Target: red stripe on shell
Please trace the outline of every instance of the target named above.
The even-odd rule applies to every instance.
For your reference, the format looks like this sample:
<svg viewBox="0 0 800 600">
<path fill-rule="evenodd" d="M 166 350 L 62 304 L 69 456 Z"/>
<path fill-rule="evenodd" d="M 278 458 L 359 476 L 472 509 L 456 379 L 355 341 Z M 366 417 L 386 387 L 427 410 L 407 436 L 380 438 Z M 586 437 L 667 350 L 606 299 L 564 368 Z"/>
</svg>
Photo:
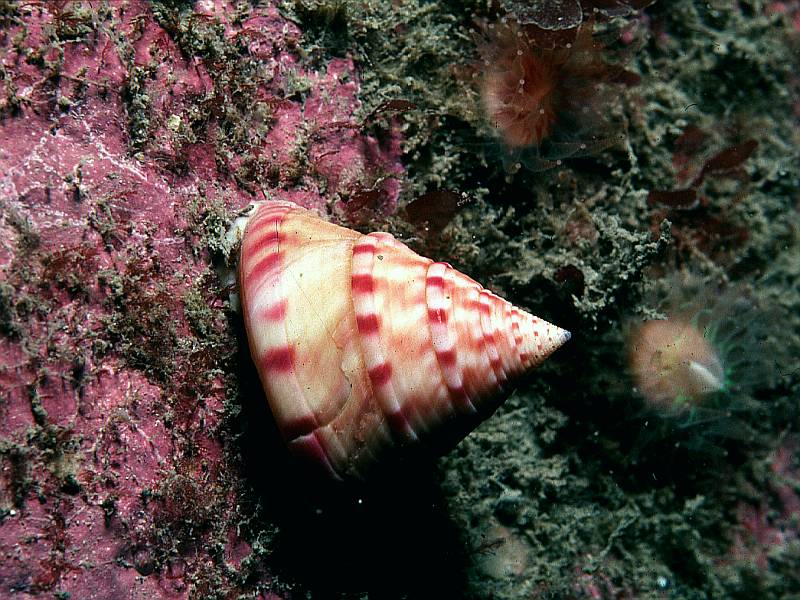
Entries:
<svg viewBox="0 0 800 600">
<path fill-rule="evenodd" d="M 367 370 L 370 380 L 374 386 L 379 387 L 385 386 L 391 381 L 392 369 L 390 364 L 385 362 Z"/>
<path fill-rule="evenodd" d="M 266 250 L 269 250 L 273 252 L 278 250 L 281 244 L 285 244 L 287 240 L 286 233 L 271 230 L 251 241 L 247 248 L 247 257 L 254 256 Z"/>
<path fill-rule="evenodd" d="M 433 287 L 444 288 L 444 280 L 442 276 L 438 276 L 434 275 L 435 276 L 428 276 L 426 280 L 426 285 Z"/>
<path fill-rule="evenodd" d="M 428 308 L 428 316 L 429 320 L 436 323 L 446 324 L 448 321 L 448 317 L 445 309 L 441 308 Z"/>
<path fill-rule="evenodd" d="M 248 236 L 259 234 L 262 229 L 266 228 L 270 228 L 274 229 L 278 227 L 283 220 L 286 214 L 287 210 L 280 210 L 282 211 L 261 214 L 253 221 L 249 227 Z"/>
<path fill-rule="evenodd" d="M 366 315 L 357 315 L 356 318 L 358 328 L 360 333 L 364 335 L 372 335 L 378 333 L 380 329 L 380 323 L 378 315 L 374 314 Z"/>
<path fill-rule="evenodd" d="M 465 311 L 480 311 L 481 304 L 476 297 L 465 301 L 463 305 Z"/>
<path fill-rule="evenodd" d="M 353 254 L 366 254 L 375 252 L 375 245 L 368 243 L 363 243 L 363 239 L 354 246 L 352 250 Z"/>
<path fill-rule="evenodd" d="M 452 368 L 456 365 L 457 357 L 456 349 L 452 348 L 447 350 L 437 350 L 436 355 L 442 365 Z"/>
<path fill-rule="evenodd" d="M 369 274 L 353 274 L 352 276 L 351 283 L 353 292 L 359 294 L 373 294 L 375 289 L 374 278 Z"/>
<path fill-rule="evenodd" d="M 287 300 L 284 298 L 273 305 L 268 307 L 263 310 L 261 316 L 266 320 L 274 322 L 281 321 L 285 318 L 288 304 Z"/>
<path fill-rule="evenodd" d="M 261 364 L 262 368 L 268 371 L 275 371 L 285 373 L 292 371 L 294 367 L 295 355 L 294 348 L 288 347 L 274 348 L 266 350 L 261 360 Z"/>
<path fill-rule="evenodd" d="M 259 282 L 272 271 L 281 266 L 283 257 L 283 254 L 279 252 L 272 252 L 262 258 L 248 271 L 247 271 L 245 276 L 248 281 L 252 281 Z"/>
<path fill-rule="evenodd" d="M 312 433 L 318 426 L 317 420 L 313 414 L 308 414 L 285 421 L 281 426 L 282 433 L 285 438 L 290 441 L 302 436 Z"/>
</svg>

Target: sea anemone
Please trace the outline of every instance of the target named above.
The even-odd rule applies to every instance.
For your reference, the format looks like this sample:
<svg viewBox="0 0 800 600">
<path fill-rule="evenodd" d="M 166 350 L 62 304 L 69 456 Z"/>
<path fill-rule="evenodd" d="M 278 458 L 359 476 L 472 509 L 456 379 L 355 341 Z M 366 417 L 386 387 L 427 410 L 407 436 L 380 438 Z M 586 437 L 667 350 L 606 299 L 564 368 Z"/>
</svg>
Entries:
<svg viewBox="0 0 800 600">
<path fill-rule="evenodd" d="M 504 19 L 499 22 L 483 25 L 484 36 L 477 42 L 483 63 L 477 76 L 482 107 L 485 118 L 503 144 L 512 163 L 523 163 L 530 167 L 542 166 L 546 168 L 558 159 L 590 153 L 612 145 L 622 132 L 622 126 L 609 121 L 607 108 L 611 103 L 610 84 L 633 83 L 636 78 L 619 65 L 606 62 L 605 49 L 593 32 L 594 25 L 591 21 L 567 32 L 548 32 L 534 26 L 522 25 L 512 19 Z"/>
<path fill-rule="evenodd" d="M 681 413 L 691 408 L 730 410 L 751 405 L 752 395 L 757 389 L 770 383 L 776 370 L 774 346 L 767 316 L 750 293 L 735 287 L 726 290 L 708 289 L 690 279 L 672 288 L 664 306 L 668 318 L 661 320 L 647 320 L 632 327 L 628 337 L 628 354 L 630 370 L 637 392 L 642 396 L 649 407 L 663 414 Z"/>
<path fill-rule="evenodd" d="M 758 441 L 756 415 L 766 407 L 760 400 L 776 385 L 782 359 L 778 314 L 760 303 L 753 292 L 740 286 L 724 288 L 703 286 L 694 277 L 667 278 L 669 292 L 659 308 L 667 315 L 665 319 L 644 321 L 631 326 L 626 339 L 632 390 L 643 399 L 643 428 L 638 445 L 640 450 L 651 442 L 669 440 L 672 445 L 702 452 L 707 455 L 727 454 L 728 441 L 750 443 Z"/>
<path fill-rule="evenodd" d="M 688 402 L 699 402 L 704 397 L 724 389 L 724 370 L 719 357 L 703 333 L 690 323 L 677 319 L 647 321 L 637 328 L 629 350 L 630 365 L 639 391 L 651 405 L 668 410 Z"/>
</svg>

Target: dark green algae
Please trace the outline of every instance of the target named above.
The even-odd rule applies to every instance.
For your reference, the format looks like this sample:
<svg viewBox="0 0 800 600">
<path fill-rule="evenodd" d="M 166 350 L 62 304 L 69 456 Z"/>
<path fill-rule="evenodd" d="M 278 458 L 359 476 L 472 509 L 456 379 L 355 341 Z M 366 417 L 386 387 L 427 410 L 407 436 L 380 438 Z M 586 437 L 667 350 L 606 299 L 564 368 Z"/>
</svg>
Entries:
<svg viewBox="0 0 800 600">
<path fill-rule="evenodd" d="M 658 2 L 647 10 L 641 47 L 629 54 L 628 69 L 642 76 L 639 84 L 624 90 L 607 109 L 620 117 L 625 141 L 595 155 L 569 160 L 548 171 L 521 170 L 510 176 L 476 111 L 475 91 L 459 73 L 477 62 L 475 19 L 491 15 L 486 2 L 286 2 L 306 32 L 303 44 L 310 54 L 353 55 L 359 65 L 365 114 L 387 99 L 408 99 L 418 107 L 403 116 L 407 173 L 404 200 L 438 187 L 459 191 L 472 198 L 437 241 L 396 221 L 391 224 L 421 251 L 450 262 L 520 305 L 573 331 L 574 338 L 509 399 L 497 413 L 438 463 L 436 485 L 445 517 L 455 528 L 459 561 L 445 560 L 440 575 L 457 583 L 452 596 L 483 598 L 789 598 L 799 593 L 800 548 L 796 540 L 770 548 L 766 568 L 731 557 L 739 505 L 765 502 L 775 511 L 780 506 L 771 495 L 771 451 L 798 432 L 798 374 L 788 367 L 800 348 L 797 213 L 798 172 L 796 103 L 797 35 L 780 15 L 767 15 L 765 2 Z M 629 322 L 664 313 L 653 297 L 675 284 L 671 272 L 690 272 L 711 288 L 720 284 L 750 293 L 766 316 L 756 325 L 779 364 L 779 376 L 756 392 L 757 408 L 739 416 L 747 425 L 747 441 L 740 441 L 737 424 L 723 422 L 710 434 L 646 411 L 626 375 L 625 336 Z M 703 131 L 705 143 L 690 160 L 697 172 L 712 155 L 751 138 L 759 142 L 755 154 L 741 165 L 743 177 L 708 179 L 702 189 L 708 209 L 674 226 L 647 201 L 649 191 L 678 189 L 673 163 L 679 136 L 691 126 Z M 725 234 L 733 227 L 746 227 L 745 240 Z M 411 584 L 406 597 L 420 597 L 424 590 Z"/>
<path fill-rule="evenodd" d="M 233 512 L 223 496 L 189 475 L 173 473 L 143 501 L 168 500 L 150 536 L 159 550 L 146 570 L 166 563 L 171 547 L 190 546 L 194 529 L 213 532 L 221 551 L 225 533 L 220 514 L 246 532 L 254 551 L 235 574 L 214 566 L 197 575 L 196 597 L 226 597 L 227 590 L 246 589 L 249 576 L 265 567 L 276 574 L 276 589 L 311 598 L 420 597 L 521 598 L 647 598 L 787 598 L 800 593 L 798 541 L 771 549 L 767 569 L 730 558 L 739 503 L 776 505 L 768 490 L 778 477 L 770 467 L 771 450 L 797 433 L 800 374 L 782 365 L 778 379 L 757 395 L 762 408 L 744 416 L 758 440 L 744 445 L 725 438 L 667 434 L 641 445 L 641 430 L 662 417 L 645 413 L 626 375 L 624 336 L 627 321 L 660 312 L 648 293 L 670 284 L 669 272 L 686 268 L 711 285 L 722 281 L 752 289 L 762 305 L 781 308 L 782 322 L 764 324 L 778 356 L 796 357 L 800 346 L 800 242 L 797 235 L 797 123 L 793 113 L 797 42 L 780 16 L 765 17 L 765 2 L 658 2 L 647 10 L 650 20 L 642 48 L 631 55 L 628 67 L 643 78 L 608 107 L 624 122 L 624 142 L 593 156 L 569 161 L 552 170 L 508 173 L 475 109 L 475 92 L 454 67 L 468 67 L 476 62 L 474 15 L 491 16 L 486 2 L 297 1 L 283 3 L 282 10 L 306 32 L 298 48 L 307 63 L 329 56 L 353 56 L 361 76 L 362 119 L 386 100 L 402 98 L 417 106 L 402 116 L 406 171 L 403 202 L 436 187 L 457 190 L 472 199 L 436 241 L 396 217 L 385 224 L 431 257 L 448 261 L 516 303 L 573 331 L 574 337 L 489 419 L 437 465 L 388 473 L 368 486 L 345 490 L 298 479 L 276 436 L 260 433 L 269 415 L 251 391 L 258 387 L 238 320 L 225 306 L 211 272 L 182 298 L 191 332 L 147 327 L 161 322 L 168 299 L 159 295 L 156 266 L 133 256 L 121 271 L 98 274 L 107 290 L 109 315 L 103 334 L 89 341 L 98 354 L 117 347 L 125 360 L 157 383 L 172 381 L 167 419 L 179 418 L 181 403 L 195 402 L 216 373 L 224 373 L 227 417 L 217 434 L 226 448 L 221 470 L 246 474 L 244 482 L 231 477 L 239 503 Z M 692 246 L 694 230 L 672 232 L 667 218 L 654 220 L 647 192 L 677 188 L 672 163 L 676 140 L 689 124 L 708 132 L 707 149 L 694 158 L 698 166 L 716 151 L 749 137 L 760 142 L 742 181 L 712 180 L 704 187 L 711 213 L 747 227 L 746 241 L 709 248 Z M 47 426 L 44 416 L 28 446 L 0 445 L 20 498 L 32 486 L 25 461 L 42 459 L 69 492 L 70 435 Z M 186 242 L 220 255 L 222 236 L 232 215 L 215 190 L 207 190 L 187 210 Z M 6 335 L 25 337 L 24 311 L 47 311 L 46 302 L 14 294 L 12 279 L 0 289 L 0 325 Z M 234 55 L 214 27 L 176 28 L 182 49 L 230 61 Z M 128 102 L 133 144 L 146 145 L 147 103 L 132 85 L 145 75 L 132 73 Z M 231 140 L 249 139 L 245 93 L 223 116 Z M 155 3 L 163 19 L 180 24 L 190 9 L 179 3 Z M 240 182 L 266 177 L 257 168 L 236 175 Z M 13 276 L 26 281 L 38 275 L 20 264 Z M 19 222 L 24 241 L 35 246 L 35 233 Z M 100 232 L 110 215 L 100 211 L 93 226 Z M 113 523 L 115 499 L 107 498 L 107 516 Z M 202 373 L 188 385 L 189 369 Z M 674 445 L 691 440 L 691 451 Z"/>
</svg>

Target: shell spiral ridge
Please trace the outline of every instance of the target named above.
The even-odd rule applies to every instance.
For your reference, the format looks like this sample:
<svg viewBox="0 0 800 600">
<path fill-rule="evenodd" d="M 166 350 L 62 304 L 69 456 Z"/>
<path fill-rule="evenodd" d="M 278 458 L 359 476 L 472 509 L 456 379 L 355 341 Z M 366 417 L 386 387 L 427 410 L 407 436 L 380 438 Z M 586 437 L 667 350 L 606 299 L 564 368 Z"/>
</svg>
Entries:
<svg viewBox="0 0 800 600">
<path fill-rule="evenodd" d="M 456 442 L 496 409 L 515 379 L 531 370 L 569 339 L 569 333 L 510 304 L 447 264 L 420 256 L 387 233 L 362 234 L 330 223 L 288 202 L 268 202 L 259 207 L 246 226 L 241 248 L 239 276 L 244 319 L 252 355 L 278 428 L 292 451 L 313 461 L 334 478 L 362 478 L 390 447 L 421 444 L 434 447 L 445 430 Z"/>
</svg>

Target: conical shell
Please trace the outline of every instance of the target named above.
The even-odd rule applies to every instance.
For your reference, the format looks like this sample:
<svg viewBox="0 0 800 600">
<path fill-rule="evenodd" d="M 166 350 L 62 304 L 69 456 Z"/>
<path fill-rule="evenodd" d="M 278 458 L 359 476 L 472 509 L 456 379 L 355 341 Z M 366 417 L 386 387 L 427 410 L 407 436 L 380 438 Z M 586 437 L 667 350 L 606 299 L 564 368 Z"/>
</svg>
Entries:
<svg viewBox="0 0 800 600">
<path fill-rule="evenodd" d="M 504 301 L 449 265 L 421 257 L 387 233 L 362 234 L 327 222 L 290 202 L 270 202 L 260 205 L 246 226 L 242 241 L 239 272 L 241 301 L 250 349 L 278 426 L 292 451 L 315 462 L 335 478 L 362 477 L 389 447 L 420 442 L 427 446 L 438 446 L 445 437 L 457 442 L 497 408 L 513 380 L 536 366 L 569 338 L 569 333 Z"/>
</svg>

